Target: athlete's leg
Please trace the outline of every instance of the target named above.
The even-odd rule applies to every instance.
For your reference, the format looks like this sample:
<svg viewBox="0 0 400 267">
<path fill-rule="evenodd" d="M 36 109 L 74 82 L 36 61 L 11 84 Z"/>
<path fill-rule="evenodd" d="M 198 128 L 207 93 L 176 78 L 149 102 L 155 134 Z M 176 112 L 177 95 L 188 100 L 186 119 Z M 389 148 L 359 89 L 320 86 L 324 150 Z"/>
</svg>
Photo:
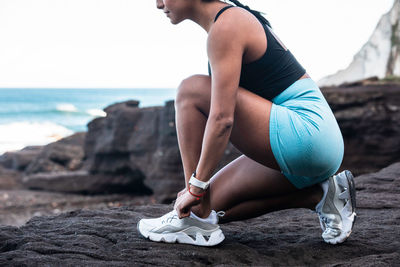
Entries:
<svg viewBox="0 0 400 267">
<path fill-rule="evenodd" d="M 203 217 L 208 215 L 210 208 L 227 210 L 226 219 L 233 218 L 239 218 L 236 214 L 247 214 L 241 218 L 259 216 L 262 209 L 266 209 L 263 213 L 273 210 L 288 208 L 300 203 L 298 198 L 302 191 L 297 189 L 279 172 L 279 167 L 273 155 L 269 141 L 269 120 L 272 103 L 242 88 L 238 88 L 234 122 L 230 140 L 245 156 L 231 163 L 214 176 L 209 192 L 205 197 L 202 204 L 192 209 L 195 213 Z M 211 92 L 211 80 L 209 76 L 197 75 L 184 80 L 179 88 L 176 103 L 176 118 L 178 137 L 186 180 L 190 177 L 191 172 L 196 168 L 200 155 L 202 140 L 210 106 Z M 245 206 L 247 201 L 255 201 L 259 204 L 249 207 Z M 315 189 L 316 194 L 320 194 L 319 190 Z"/>
<path fill-rule="evenodd" d="M 296 188 L 278 171 L 267 167 L 255 161 L 244 155 L 243 155 L 230 163 L 214 175 L 208 193 L 210 208 L 217 211 L 224 210 L 226 215 L 221 219 L 221 223 L 232 221 L 253 218 L 269 212 L 291 208 L 314 208 L 320 200 L 322 196 L 322 191 L 318 185 L 300 190 Z M 205 208 L 201 207 L 196 207 L 198 213 L 207 212 Z"/>
<path fill-rule="evenodd" d="M 202 142 L 207 120 L 208 114 L 199 109 L 199 105 L 197 105 L 195 99 L 201 95 L 201 92 L 196 92 L 196 88 L 203 92 L 204 85 L 200 84 L 193 76 L 181 82 L 179 86 L 175 101 L 175 118 L 178 141 L 184 172 L 186 186 L 191 175 L 196 168 L 200 157 Z"/>
</svg>

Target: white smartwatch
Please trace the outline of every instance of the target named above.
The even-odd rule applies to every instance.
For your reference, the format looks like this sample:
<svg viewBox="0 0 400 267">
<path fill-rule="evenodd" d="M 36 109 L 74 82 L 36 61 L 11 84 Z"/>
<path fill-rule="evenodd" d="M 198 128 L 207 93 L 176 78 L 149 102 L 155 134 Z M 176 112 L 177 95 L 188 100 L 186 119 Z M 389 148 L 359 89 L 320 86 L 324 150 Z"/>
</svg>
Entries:
<svg viewBox="0 0 400 267">
<path fill-rule="evenodd" d="M 204 190 L 206 190 L 209 186 L 210 181 L 204 182 L 203 182 L 199 180 L 194 176 L 196 176 L 196 172 L 194 172 L 190 178 L 189 183 L 189 184 L 200 188 Z"/>
</svg>

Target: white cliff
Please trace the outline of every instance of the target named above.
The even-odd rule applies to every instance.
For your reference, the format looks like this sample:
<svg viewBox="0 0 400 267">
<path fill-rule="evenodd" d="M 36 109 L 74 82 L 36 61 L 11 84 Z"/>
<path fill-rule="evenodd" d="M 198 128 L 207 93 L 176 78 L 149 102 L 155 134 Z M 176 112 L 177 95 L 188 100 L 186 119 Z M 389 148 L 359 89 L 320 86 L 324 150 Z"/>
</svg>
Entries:
<svg viewBox="0 0 400 267">
<path fill-rule="evenodd" d="M 400 0 L 395 0 L 394 4 L 391 10 L 382 17 L 369 40 L 354 57 L 353 61 L 346 69 L 338 71 L 337 73 L 326 77 L 318 81 L 319 86 L 324 86 L 339 85 L 343 83 L 352 82 L 376 76 L 379 78 L 383 78 L 391 76 L 400 76 L 400 29 L 399 25 L 400 13 Z"/>
</svg>

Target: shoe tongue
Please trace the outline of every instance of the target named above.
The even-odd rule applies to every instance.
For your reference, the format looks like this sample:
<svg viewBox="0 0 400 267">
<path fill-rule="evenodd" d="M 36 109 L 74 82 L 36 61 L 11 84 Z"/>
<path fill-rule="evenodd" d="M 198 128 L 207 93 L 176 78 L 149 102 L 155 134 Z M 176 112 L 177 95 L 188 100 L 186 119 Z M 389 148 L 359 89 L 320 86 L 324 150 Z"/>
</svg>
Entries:
<svg viewBox="0 0 400 267">
<path fill-rule="evenodd" d="M 320 184 L 320 185 L 323 190 L 325 196 L 327 192 L 329 187 L 329 179 Z"/>
<path fill-rule="evenodd" d="M 321 187 L 323 191 L 323 196 L 320 202 L 316 205 L 315 210 L 319 210 L 323 204 L 323 203 L 325 200 L 329 187 L 329 179 L 319 184 Z"/>
</svg>

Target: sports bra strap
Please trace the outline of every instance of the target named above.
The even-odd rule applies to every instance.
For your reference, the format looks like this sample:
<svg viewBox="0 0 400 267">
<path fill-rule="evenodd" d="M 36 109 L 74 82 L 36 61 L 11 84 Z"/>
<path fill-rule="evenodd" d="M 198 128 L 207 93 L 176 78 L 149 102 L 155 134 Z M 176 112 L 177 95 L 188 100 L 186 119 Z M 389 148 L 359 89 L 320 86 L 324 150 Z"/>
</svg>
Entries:
<svg viewBox="0 0 400 267">
<path fill-rule="evenodd" d="M 214 20 L 214 22 L 216 22 L 219 16 L 226 10 L 232 7 L 234 7 L 233 5 L 229 5 L 224 7 L 217 13 L 217 14 Z"/>
</svg>

